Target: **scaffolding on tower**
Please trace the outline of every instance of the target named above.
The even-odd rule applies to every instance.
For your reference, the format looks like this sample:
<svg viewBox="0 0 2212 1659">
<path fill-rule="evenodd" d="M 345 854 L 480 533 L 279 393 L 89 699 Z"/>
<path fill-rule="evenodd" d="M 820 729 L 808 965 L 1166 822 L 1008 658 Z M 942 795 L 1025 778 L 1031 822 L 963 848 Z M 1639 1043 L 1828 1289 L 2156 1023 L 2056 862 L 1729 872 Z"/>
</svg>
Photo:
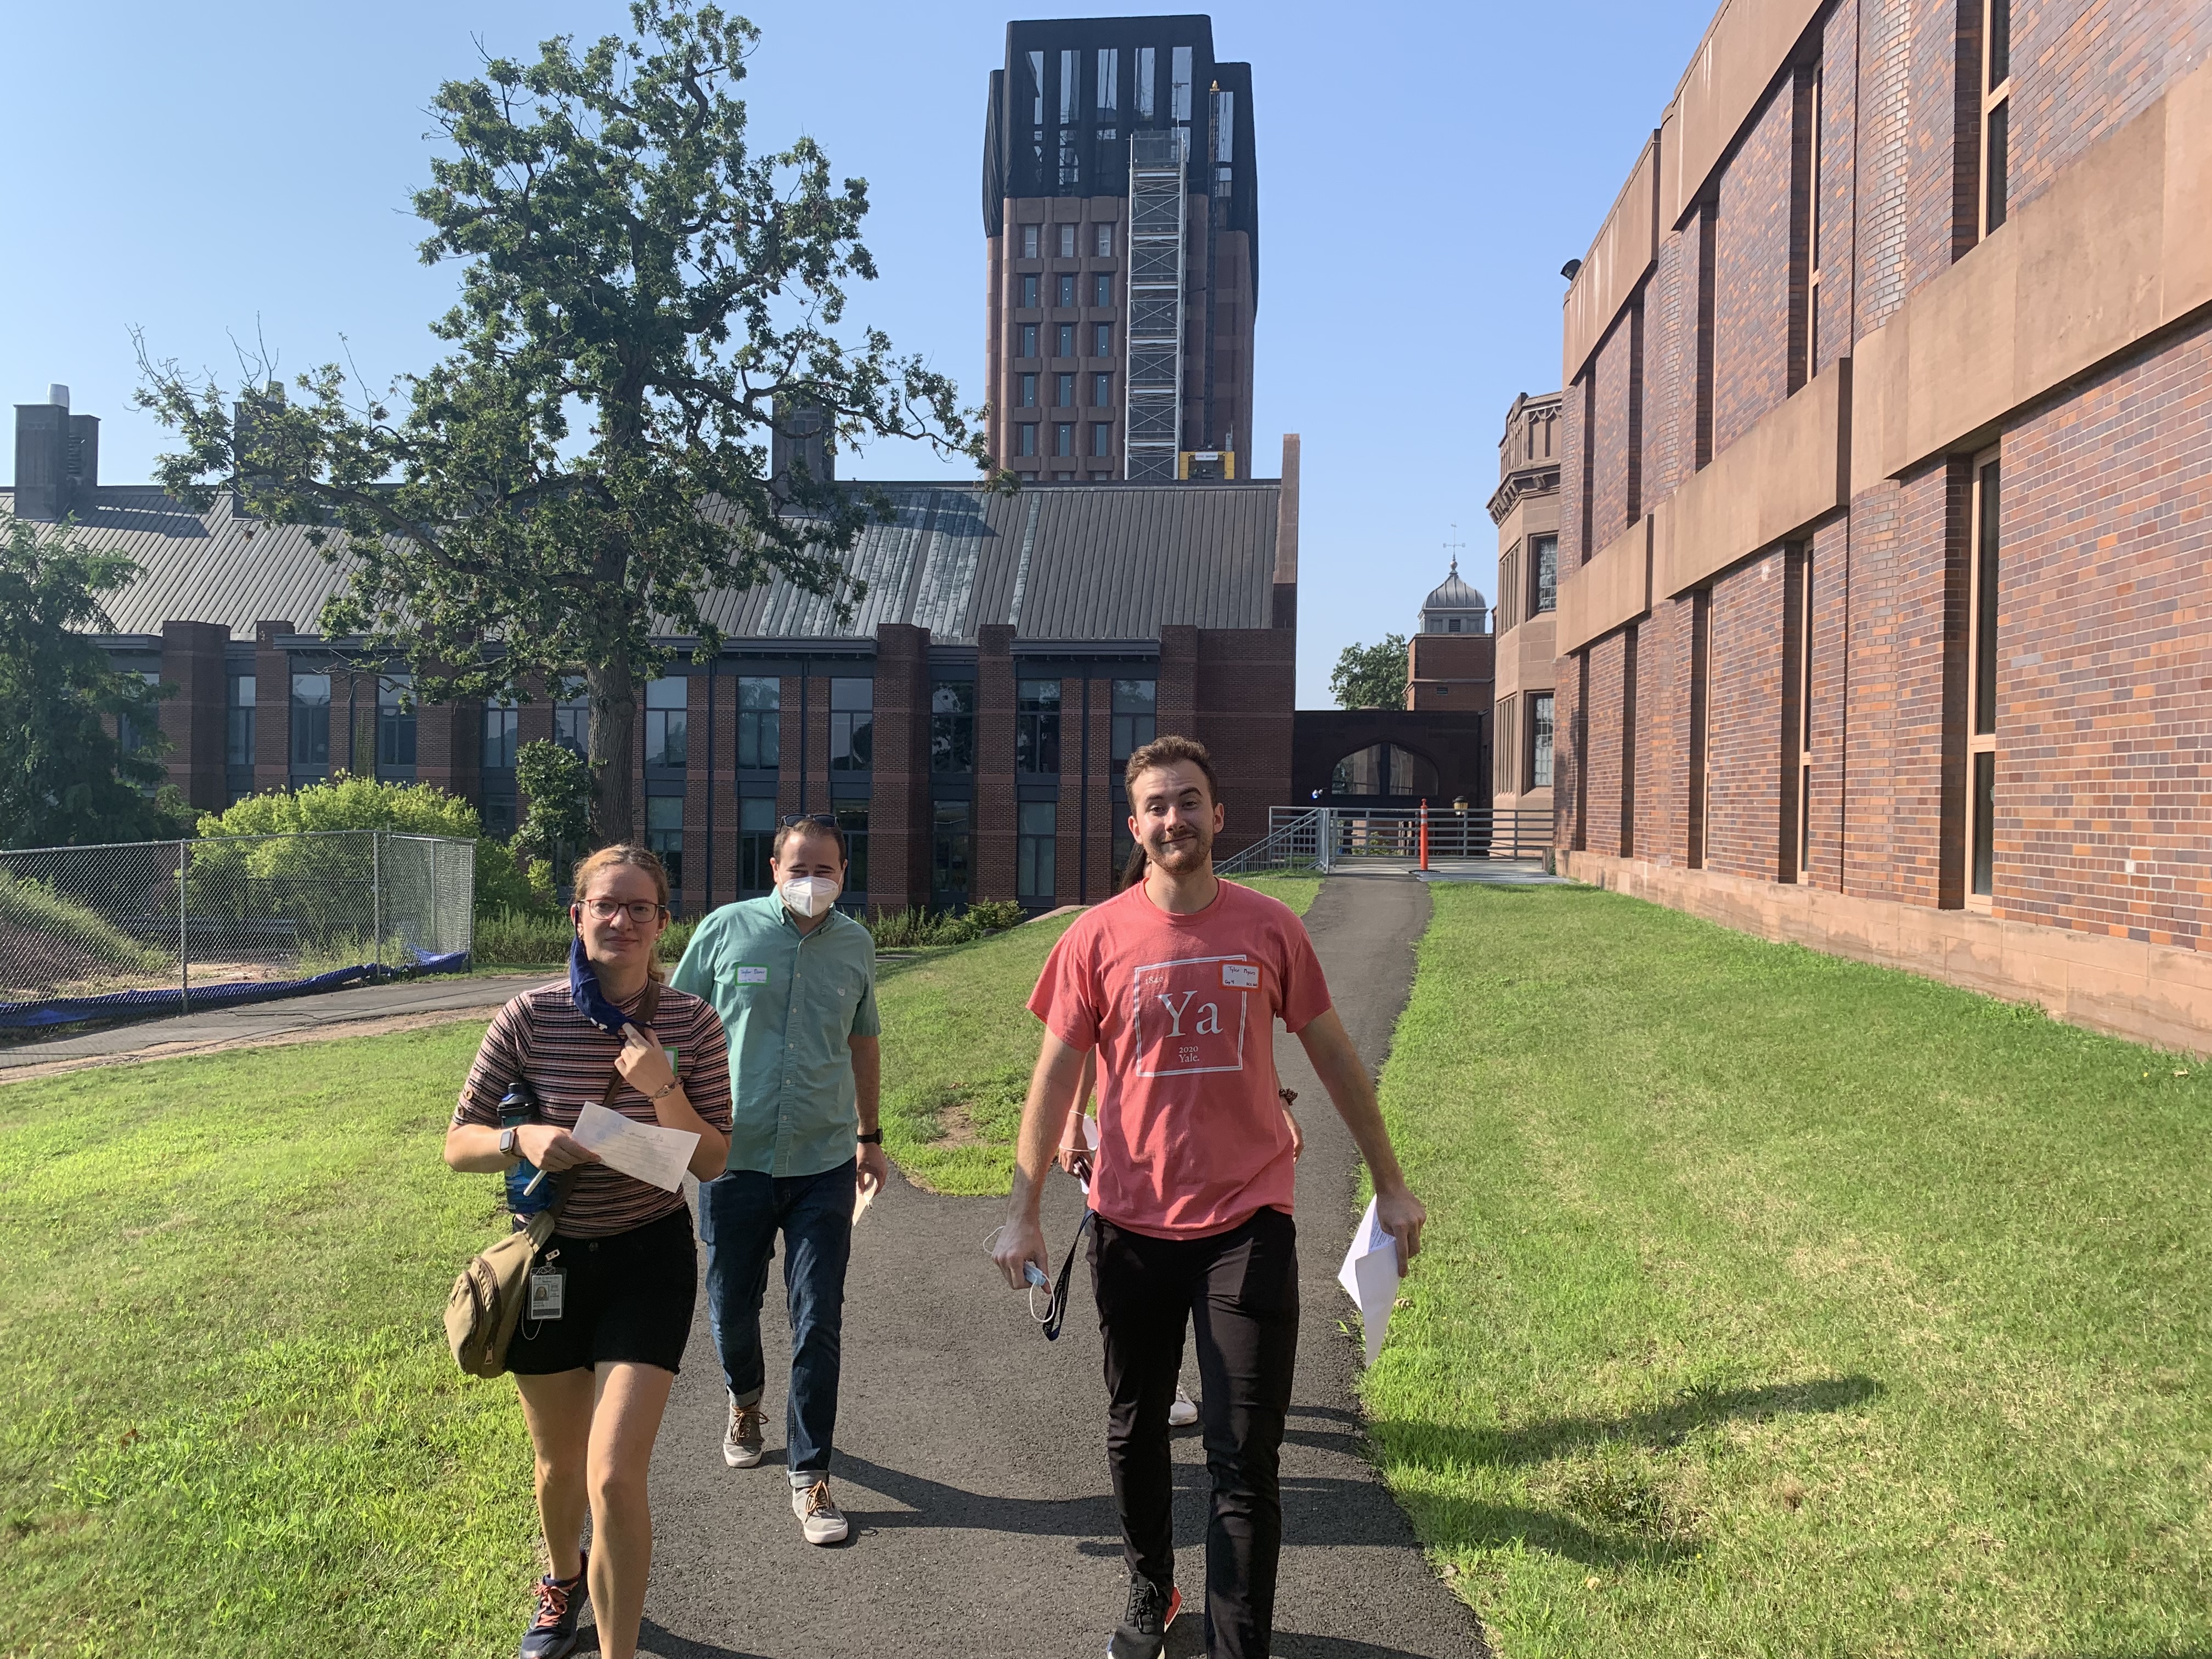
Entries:
<svg viewBox="0 0 2212 1659">
<path fill-rule="evenodd" d="M 1125 332 L 1128 365 L 1125 374 L 1127 477 L 1133 481 L 1174 481 L 1178 474 L 1182 390 L 1187 167 L 1182 129 L 1134 131 L 1131 136 L 1129 319 Z"/>
</svg>

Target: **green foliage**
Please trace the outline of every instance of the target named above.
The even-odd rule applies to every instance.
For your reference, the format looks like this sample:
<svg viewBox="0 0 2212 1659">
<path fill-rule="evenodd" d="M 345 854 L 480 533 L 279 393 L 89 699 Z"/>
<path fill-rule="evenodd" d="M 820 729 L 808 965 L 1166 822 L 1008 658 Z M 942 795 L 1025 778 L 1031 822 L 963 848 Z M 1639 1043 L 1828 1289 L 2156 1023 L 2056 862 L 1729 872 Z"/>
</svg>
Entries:
<svg viewBox="0 0 2212 1659">
<path fill-rule="evenodd" d="M 878 950 L 907 949 L 967 943 L 977 938 L 981 930 L 969 916 L 909 907 L 896 912 L 878 911 L 864 920 Z"/>
<path fill-rule="evenodd" d="M 1408 673 L 1408 648 L 1405 635 L 1388 633 L 1380 643 L 1370 647 L 1355 644 L 1345 647 L 1330 677 L 1331 691 L 1340 707 L 1348 708 L 1375 707 L 1389 709 L 1404 708 Z"/>
<path fill-rule="evenodd" d="M 629 37 L 546 40 L 534 63 L 491 58 L 479 77 L 439 87 L 429 113 L 448 145 L 413 205 L 431 228 L 422 258 L 463 261 L 460 303 L 432 326 L 449 355 L 380 398 L 331 365 L 298 378 L 295 401 L 275 380 L 249 391 L 250 419 L 234 424 L 229 394 L 143 358 L 139 401 L 184 438 L 156 472 L 171 493 L 199 501 L 238 477 L 255 513 L 317 528 L 334 520 L 353 557 L 347 587 L 325 608 L 322 628 L 410 660 L 422 696 L 531 695 L 532 684 L 580 673 L 589 686 L 594 842 L 617 840 L 630 823 L 636 685 L 664 665 L 654 633 L 696 636 L 708 654 L 722 641 L 701 605 L 713 591 L 747 589 L 778 573 L 848 614 L 863 595 L 842 560 L 883 499 L 800 475 L 792 483 L 805 514 L 783 515 L 769 478 L 768 432 L 819 423 L 830 453 L 872 435 L 922 439 L 986 464 L 949 380 L 872 329 L 841 338 L 848 283 L 877 274 L 859 233 L 868 206 L 865 180 L 833 181 L 826 157 L 811 137 L 775 155 L 752 153 L 738 88 L 758 32 L 743 18 L 675 0 L 638 0 Z"/>
<path fill-rule="evenodd" d="M 25 847 L 176 837 L 184 833 L 172 812 L 175 792 L 149 799 L 167 773 L 155 758 L 167 748 L 158 726 L 158 706 L 175 688 L 149 684 L 136 674 L 116 671 L 89 633 L 113 630 L 104 602 L 137 577 L 138 567 L 120 555 L 80 549 L 68 524 L 45 534 L 31 523 L 8 515 L 0 550 L 0 846 Z M 128 719 L 142 736 L 135 753 L 124 751 L 108 726 Z"/>
<path fill-rule="evenodd" d="M 475 923 L 471 962 L 477 968 L 502 967 L 530 968 L 558 964 L 567 960 L 574 930 L 565 911 L 534 911 L 507 908 L 478 915 Z M 657 947 L 659 959 L 671 966 L 679 960 L 696 923 L 690 919 L 672 921 Z"/>
<path fill-rule="evenodd" d="M 167 952 L 139 944 L 95 911 L 57 892 L 49 883 L 17 877 L 0 869 L 0 978 L 8 991 L 22 991 L 78 980 L 104 969 L 119 969 L 143 975 L 169 972 L 174 958 Z M 37 986 L 15 983 L 27 975 L 38 981 Z M 170 893 L 174 902 L 173 870 L 170 871 Z"/>
<path fill-rule="evenodd" d="M 1027 918 L 1027 912 L 1018 902 L 1008 900 L 984 900 L 970 903 L 966 916 L 980 932 L 989 933 L 1022 925 Z"/>
<path fill-rule="evenodd" d="M 1361 1384 L 1381 1467 L 1436 1558 L 1510 1655 L 2191 1655 L 2212 1649 L 2203 1472 L 2212 1464 L 2212 1238 L 2206 1078 L 2201 1066 L 1915 977 L 1762 941 L 1602 890 L 1442 886 L 1381 1085 L 1385 1116 L 1431 1222 L 1380 1362 Z"/>
<path fill-rule="evenodd" d="M 532 861 L 545 860 L 550 870 L 566 870 L 590 844 L 591 773 L 585 760 L 563 745 L 541 739 L 522 744 L 516 753 L 516 792 L 528 802 L 525 816 L 513 840 L 517 855 Z"/>
</svg>

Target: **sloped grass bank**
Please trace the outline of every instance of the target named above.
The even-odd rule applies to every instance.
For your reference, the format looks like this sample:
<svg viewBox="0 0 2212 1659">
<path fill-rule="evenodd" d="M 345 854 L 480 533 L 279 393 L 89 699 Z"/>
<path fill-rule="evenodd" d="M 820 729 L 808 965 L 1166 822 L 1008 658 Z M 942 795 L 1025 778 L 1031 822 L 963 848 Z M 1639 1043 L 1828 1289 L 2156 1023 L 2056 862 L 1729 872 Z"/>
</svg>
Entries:
<svg viewBox="0 0 2212 1659">
<path fill-rule="evenodd" d="M 1603 1655 L 2178 1655 L 2212 1650 L 2212 1093 L 2194 1065 L 1943 986 L 1758 940 L 1601 890 L 1442 886 L 1382 1091 L 1395 1136 L 1432 1218 L 1428 1249 L 1364 1393 L 1386 1474 L 1446 1571 L 1481 1613 L 1506 1659 Z"/>
</svg>

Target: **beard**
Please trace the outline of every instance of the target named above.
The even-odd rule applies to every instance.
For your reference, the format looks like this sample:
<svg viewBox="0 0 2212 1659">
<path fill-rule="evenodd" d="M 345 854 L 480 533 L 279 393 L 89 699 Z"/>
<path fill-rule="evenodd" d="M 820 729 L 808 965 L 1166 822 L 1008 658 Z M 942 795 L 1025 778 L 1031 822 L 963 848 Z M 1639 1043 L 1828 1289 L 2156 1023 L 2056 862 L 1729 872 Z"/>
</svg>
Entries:
<svg viewBox="0 0 2212 1659">
<path fill-rule="evenodd" d="M 1201 821 L 1189 826 L 1186 832 L 1170 837 L 1164 830 L 1142 843 L 1148 860 L 1167 871 L 1180 873 L 1206 867 L 1209 864 L 1213 837 L 1210 826 Z"/>
</svg>

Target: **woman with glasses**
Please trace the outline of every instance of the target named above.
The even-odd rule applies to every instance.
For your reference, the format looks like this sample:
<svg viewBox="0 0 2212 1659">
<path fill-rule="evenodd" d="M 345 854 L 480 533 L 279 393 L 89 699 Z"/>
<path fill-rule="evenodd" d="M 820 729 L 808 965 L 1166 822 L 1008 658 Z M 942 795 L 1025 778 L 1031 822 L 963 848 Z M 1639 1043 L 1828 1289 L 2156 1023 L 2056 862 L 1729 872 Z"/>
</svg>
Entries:
<svg viewBox="0 0 2212 1659">
<path fill-rule="evenodd" d="M 610 1659 L 635 1656 L 653 1551 L 647 1481 L 649 1457 L 690 1332 L 696 1286 L 696 1248 L 684 1195 L 613 1170 L 570 1133 L 586 1107 L 602 1104 L 636 1122 L 697 1136 L 688 1167 L 702 1179 L 721 1174 L 727 1154 L 731 1099 L 725 1034 L 713 1006 L 664 984 L 655 951 L 669 921 L 666 872 L 651 851 L 625 844 L 592 853 L 574 868 L 570 976 L 514 997 L 491 1024 L 466 1081 L 445 1142 L 445 1160 L 458 1171 L 505 1171 L 515 1220 L 557 1202 L 556 1229 L 533 1267 L 528 1309 L 507 1352 L 535 1450 L 536 1498 L 550 1568 L 538 1583 L 536 1611 L 518 1649 L 521 1659 L 557 1659 L 574 1648 L 582 1603 L 594 1607 L 600 1653 Z M 580 1546 L 587 1508 L 593 1547 Z"/>
</svg>

